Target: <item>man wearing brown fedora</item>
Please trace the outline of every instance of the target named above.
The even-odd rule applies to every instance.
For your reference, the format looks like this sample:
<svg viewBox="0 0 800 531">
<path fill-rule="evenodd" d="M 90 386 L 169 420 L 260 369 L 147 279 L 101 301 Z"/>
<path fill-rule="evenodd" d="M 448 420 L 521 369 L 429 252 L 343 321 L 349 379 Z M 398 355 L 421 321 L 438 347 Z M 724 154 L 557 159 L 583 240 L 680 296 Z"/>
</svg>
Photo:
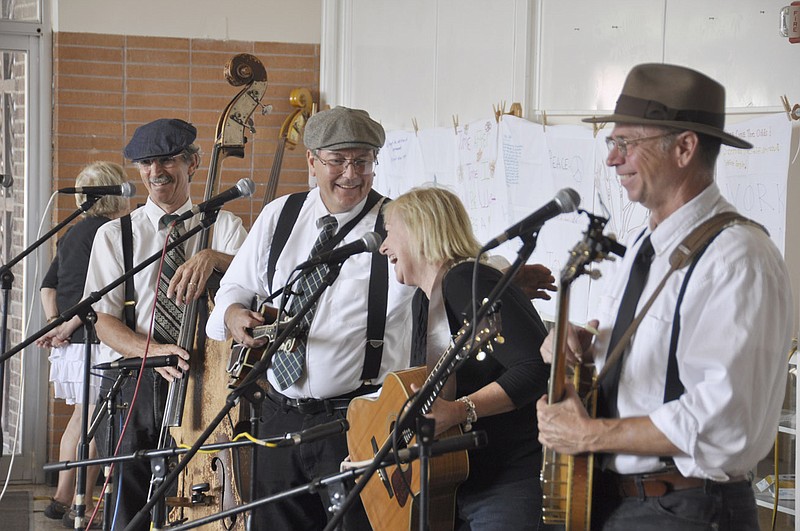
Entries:
<svg viewBox="0 0 800 531">
<path fill-rule="evenodd" d="M 583 329 L 571 327 L 564 353 L 571 364 L 594 356 L 600 376 L 597 418 L 591 418 L 570 386 L 565 400 L 549 406 L 545 397 L 537 404 L 541 444 L 564 454 L 597 453 L 592 518 L 593 529 L 622 530 L 758 529 L 757 513 L 749 474 L 770 449 L 776 432 L 785 387 L 786 359 L 794 318 L 788 272 L 780 253 L 762 228 L 739 217 L 708 231 L 713 237 L 672 274 L 668 274 L 675 255 L 693 247 L 684 238 L 699 227 L 709 228 L 719 214 L 736 212 L 714 182 L 714 166 L 722 145 L 750 149 L 750 143 L 724 132 L 725 92 L 720 84 L 695 70 L 667 64 L 641 64 L 629 72 L 613 115 L 583 120 L 616 124 L 606 141 L 609 149 L 607 164 L 614 168 L 630 199 L 650 210 L 649 225 L 628 249 L 616 272 L 604 280 L 606 293 L 594 324 L 601 333 L 594 339 Z M 552 333 L 543 346 L 545 360 L 552 359 Z M 641 313 L 645 315 L 631 337 L 631 322 Z"/>
</svg>

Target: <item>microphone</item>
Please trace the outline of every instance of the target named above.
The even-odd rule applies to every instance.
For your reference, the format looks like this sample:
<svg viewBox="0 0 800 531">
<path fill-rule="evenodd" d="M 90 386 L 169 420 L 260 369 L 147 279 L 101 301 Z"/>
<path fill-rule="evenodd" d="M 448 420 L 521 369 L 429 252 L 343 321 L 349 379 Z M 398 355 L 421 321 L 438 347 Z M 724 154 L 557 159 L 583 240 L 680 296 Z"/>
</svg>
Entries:
<svg viewBox="0 0 800 531">
<path fill-rule="evenodd" d="M 465 434 L 435 441 L 429 446 L 431 456 L 436 456 L 447 453 L 459 451 L 477 449 L 485 447 L 488 443 L 488 437 L 485 431 L 481 430 Z M 420 457 L 421 449 L 418 444 L 410 447 L 398 450 L 396 455 L 399 462 L 403 463 L 407 463 Z M 392 459 L 391 454 L 387 458 Z"/>
<path fill-rule="evenodd" d="M 365 234 L 358 240 L 335 249 L 321 253 L 306 261 L 298 265 L 294 270 L 299 270 L 309 268 L 324 263 L 335 263 L 342 262 L 353 255 L 365 252 L 374 252 L 378 250 L 383 240 L 380 234 L 376 232 L 370 232 Z"/>
<path fill-rule="evenodd" d="M 300 444 L 313 442 L 346 432 L 349 428 L 349 423 L 345 418 L 339 420 L 323 424 L 298 432 L 286 434 L 284 438 L 276 442 L 276 447 L 284 447 L 295 446 Z"/>
<path fill-rule="evenodd" d="M 480 251 L 487 251 L 496 247 L 510 239 L 532 231 L 539 228 L 548 220 L 560 214 L 575 211 L 578 207 L 580 203 L 580 196 L 576 191 L 570 188 L 564 188 L 557 193 L 555 198 L 533 213 L 522 220 L 513 225 L 502 234 L 485 245 Z"/>
<path fill-rule="evenodd" d="M 97 196 L 111 195 L 114 196 L 120 196 L 128 198 L 133 197 L 136 193 L 135 185 L 129 182 L 125 182 L 120 185 L 92 186 L 71 187 L 59 189 L 57 193 L 74 194 L 83 194 Z"/>
<path fill-rule="evenodd" d="M 190 210 L 179 216 L 175 221 L 175 223 L 184 221 L 199 213 L 213 211 L 219 209 L 224 203 L 237 198 L 251 196 L 255 190 L 255 185 L 252 179 L 248 178 L 243 178 L 238 181 L 236 185 L 220 193 L 206 201 L 195 206 Z"/>
<path fill-rule="evenodd" d="M 92 369 L 100 370 L 123 369 L 139 369 L 142 365 L 142 358 L 138 357 L 126 358 L 110 362 L 94 365 Z M 173 354 L 165 356 L 151 356 L 146 359 L 144 363 L 144 368 L 174 367 L 178 365 L 178 356 Z"/>
</svg>

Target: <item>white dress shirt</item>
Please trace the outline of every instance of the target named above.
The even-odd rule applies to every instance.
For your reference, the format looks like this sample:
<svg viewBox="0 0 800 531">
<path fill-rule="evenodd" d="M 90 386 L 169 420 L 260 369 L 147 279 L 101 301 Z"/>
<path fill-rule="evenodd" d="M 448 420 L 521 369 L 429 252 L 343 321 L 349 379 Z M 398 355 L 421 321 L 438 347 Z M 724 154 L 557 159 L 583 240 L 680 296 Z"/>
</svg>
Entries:
<svg viewBox="0 0 800 531">
<path fill-rule="evenodd" d="M 642 322 L 625 354 L 618 395 L 619 417 L 649 416 L 655 425 L 683 454 L 673 458 L 682 475 L 723 481 L 750 471 L 768 452 L 774 440 L 785 389 L 788 353 L 793 325 L 793 303 L 788 272 L 782 256 L 766 234 L 755 227 L 736 225 L 721 232 L 699 261 L 691 277 L 681 307 L 681 326 L 677 352 L 680 377 L 686 392 L 677 400 L 664 404 L 663 399 L 673 316 L 687 267 L 673 274 Z M 669 268 L 669 255 L 690 231 L 716 213 L 734 210 L 714 184 L 662 222 L 650 235 L 656 254 L 638 307 L 643 306 Z M 602 368 L 611 332 L 632 263 L 643 237 L 628 252 L 609 282 L 600 305 L 600 335 L 595 346 L 599 372 Z M 658 458 L 622 454 L 614 456 L 611 468 L 623 474 L 655 471 L 663 466 Z"/>
<path fill-rule="evenodd" d="M 102 289 L 123 275 L 125 271 L 122 250 L 121 220 L 117 219 L 104 224 L 97 232 L 92 249 L 84 292 L 84 297 Z M 166 213 L 148 198 L 145 205 L 130 212 L 133 235 L 133 267 L 137 266 L 155 253 L 161 252 L 168 234 L 167 228 L 159 228 L 159 221 Z M 157 290 L 159 260 L 134 275 L 136 310 L 136 332 L 147 335 L 151 322 L 151 315 Z M 220 211 L 217 220 L 212 226 L 211 249 L 228 254 L 235 254 L 243 242 L 247 234 L 239 218 L 228 212 Z M 123 321 L 124 297 L 124 283 L 112 290 L 93 305 L 94 310 L 114 316 Z M 187 259 L 198 252 L 200 232 L 188 240 L 186 247 Z M 200 224 L 201 215 L 197 215 L 184 222 L 186 232 Z M 180 214 L 191 209 L 193 205 L 189 199 L 176 213 Z M 110 353 L 115 352 L 101 343 L 101 348 Z M 120 357 L 115 353 L 114 358 Z"/>
<path fill-rule="evenodd" d="M 372 382 L 363 382 L 360 378 L 364 363 L 371 254 L 362 252 L 347 259 L 334 283 L 324 291 L 318 302 L 309 333 L 304 376 L 281 393 L 290 398 L 330 398 L 353 391 L 365 383 L 381 383 L 388 372 L 407 368 L 409 364 L 411 327 L 410 316 L 411 299 L 414 289 L 398 284 L 391 263 L 389 268 L 387 313 L 382 360 L 378 378 Z M 321 199 L 317 188 L 310 192 L 301 209 L 293 229 L 277 262 L 272 286 L 268 286 L 267 265 L 270 249 L 278 218 L 288 196 L 278 198 L 264 208 L 222 280 L 206 330 L 209 337 L 222 341 L 229 335 L 224 322 L 225 311 L 233 302 L 249 307 L 254 296 L 263 301 L 271 293 L 283 287 L 292 275 L 296 265 L 306 260 L 319 233 L 316 221 L 329 213 Z M 353 242 L 374 229 L 379 206 L 376 205 L 345 237 L 342 244 Z M 339 230 L 362 210 L 366 199 L 347 212 L 335 215 Z M 279 389 L 270 367 L 267 378 L 274 389 Z M 273 304 L 278 305 L 280 297 Z"/>
</svg>

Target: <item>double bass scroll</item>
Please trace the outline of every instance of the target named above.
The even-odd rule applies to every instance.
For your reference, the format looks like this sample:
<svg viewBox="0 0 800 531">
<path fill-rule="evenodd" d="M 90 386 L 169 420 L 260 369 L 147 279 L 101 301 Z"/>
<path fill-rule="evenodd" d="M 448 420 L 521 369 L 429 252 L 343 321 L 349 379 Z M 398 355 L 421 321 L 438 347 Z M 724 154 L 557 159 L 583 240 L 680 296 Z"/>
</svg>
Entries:
<svg viewBox="0 0 800 531">
<path fill-rule="evenodd" d="M 299 108 L 284 120 L 280 131 L 278 143 L 272 165 L 263 201 L 262 208 L 275 198 L 285 149 L 293 149 L 302 139 L 306 122 L 313 113 L 315 105 L 310 91 L 305 88 L 295 88 L 290 93 L 289 100 L 292 106 Z"/>
</svg>

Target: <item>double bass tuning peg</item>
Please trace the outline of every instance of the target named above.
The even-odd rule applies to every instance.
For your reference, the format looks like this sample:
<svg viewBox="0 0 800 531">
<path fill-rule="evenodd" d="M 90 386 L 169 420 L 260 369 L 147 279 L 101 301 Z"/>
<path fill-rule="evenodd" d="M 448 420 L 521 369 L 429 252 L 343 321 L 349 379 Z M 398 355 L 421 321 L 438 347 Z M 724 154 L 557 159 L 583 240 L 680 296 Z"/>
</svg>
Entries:
<svg viewBox="0 0 800 531">
<path fill-rule="evenodd" d="M 273 109 L 273 105 L 271 104 L 265 105 L 261 104 L 262 110 L 261 108 L 261 112 L 262 116 L 268 115 L 272 113 Z"/>
</svg>

